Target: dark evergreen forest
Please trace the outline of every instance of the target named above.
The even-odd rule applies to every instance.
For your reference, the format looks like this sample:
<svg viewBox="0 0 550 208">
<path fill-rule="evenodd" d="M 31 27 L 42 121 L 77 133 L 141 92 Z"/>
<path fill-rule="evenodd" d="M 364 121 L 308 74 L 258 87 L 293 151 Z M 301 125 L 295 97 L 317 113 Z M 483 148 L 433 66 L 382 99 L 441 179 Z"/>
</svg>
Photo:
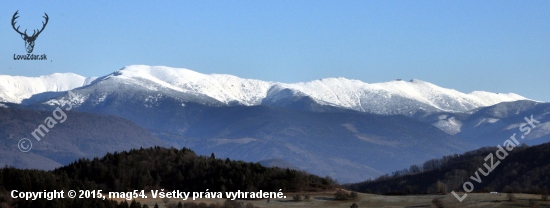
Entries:
<svg viewBox="0 0 550 208">
<path fill-rule="evenodd" d="M 346 184 L 345 187 L 360 192 L 369 192 L 381 194 L 431 194 L 463 191 L 463 183 L 469 181 L 474 185 L 474 192 L 488 192 L 492 191 L 514 193 L 522 193 L 543 194 L 550 191 L 550 143 L 529 147 L 525 144 L 514 148 L 505 158 L 499 159 L 494 153 L 499 149 L 495 147 L 487 147 L 461 154 L 457 154 L 427 161 L 421 165 L 414 165 L 409 168 L 387 174 L 375 179 L 353 184 Z M 476 170 L 481 180 L 481 184 L 472 179 L 472 176 L 477 179 Z M 494 170 L 489 171 L 485 164 L 490 167 L 495 167 Z M 484 176 L 479 169 L 483 170 L 488 175 Z M 487 156 L 493 154 L 492 160 Z"/>
<path fill-rule="evenodd" d="M 104 193 L 111 191 L 157 190 L 165 189 L 165 191 L 176 190 L 187 192 L 214 191 L 218 192 L 235 191 L 269 191 L 278 192 L 281 188 L 283 192 L 316 191 L 331 189 L 336 185 L 335 181 L 328 177 L 324 178 L 301 171 L 273 167 L 269 168 L 256 163 L 252 163 L 216 158 L 214 154 L 210 156 L 199 156 L 189 149 L 185 148 L 181 149 L 156 147 L 151 148 L 111 153 L 101 158 L 81 159 L 66 166 L 51 171 L 31 170 L 24 170 L 8 167 L 0 168 L 0 205 L 23 207 L 142 207 L 138 202 L 120 203 L 111 200 L 91 199 L 37 200 L 11 199 L 10 190 L 26 191 L 61 190 L 100 190 Z"/>
</svg>

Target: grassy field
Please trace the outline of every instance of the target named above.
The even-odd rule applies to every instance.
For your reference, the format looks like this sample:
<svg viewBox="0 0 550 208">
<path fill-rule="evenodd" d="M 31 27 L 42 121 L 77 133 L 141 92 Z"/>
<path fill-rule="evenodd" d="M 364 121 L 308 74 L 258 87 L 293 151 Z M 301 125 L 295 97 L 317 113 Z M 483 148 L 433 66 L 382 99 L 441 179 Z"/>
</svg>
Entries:
<svg viewBox="0 0 550 208">
<path fill-rule="evenodd" d="M 359 194 L 358 198 L 354 200 L 339 201 L 334 199 L 333 191 L 323 193 L 300 193 L 301 196 L 310 195 L 309 201 L 302 199 L 302 201 L 293 201 L 293 196 L 297 193 L 285 194 L 286 198 L 280 199 L 272 199 L 268 202 L 266 199 L 258 200 L 240 200 L 240 202 L 251 203 L 255 206 L 261 208 L 268 207 L 273 208 L 296 207 L 336 207 L 349 208 L 354 202 L 360 207 L 385 207 L 389 208 L 406 207 L 414 208 L 427 207 L 435 207 L 432 203 L 433 198 L 439 198 L 443 203 L 445 207 L 455 207 L 459 208 L 468 207 L 500 208 L 509 207 L 530 207 L 530 200 L 542 207 L 550 207 L 550 201 L 541 201 L 541 195 L 519 194 L 514 194 L 516 201 L 509 201 L 506 193 L 493 194 L 485 193 L 470 193 L 463 202 L 459 202 L 452 194 L 442 195 L 422 195 L 400 196 L 388 196 L 369 194 Z M 181 200 L 171 199 L 167 204 L 174 204 L 181 201 L 182 203 L 190 201 L 197 203 L 203 202 L 207 204 L 216 203 L 223 205 L 226 199 L 200 199 L 193 201 L 190 199 L 186 201 Z M 158 203 L 159 207 L 165 207 L 164 202 L 160 199 L 154 199 L 150 196 L 146 199 L 137 199 L 140 203 L 149 205 L 149 207 L 153 208 L 154 204 Z"/>
</svg>

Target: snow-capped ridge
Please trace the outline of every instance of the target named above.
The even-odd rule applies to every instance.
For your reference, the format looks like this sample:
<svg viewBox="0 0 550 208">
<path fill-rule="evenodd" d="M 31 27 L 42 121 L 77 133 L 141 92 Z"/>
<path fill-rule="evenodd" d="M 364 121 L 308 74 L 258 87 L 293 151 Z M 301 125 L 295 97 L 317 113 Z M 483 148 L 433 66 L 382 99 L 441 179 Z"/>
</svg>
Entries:
<svg viewBox="0 0 550 208">
<path fill-rule="evenodd" d="M 49 92 L 58 92 L 71 90 L 80 87 L 88 85 L 93 82 L 96 78 L 92 77 L 87 78 L 73 73 L 54 73 L 54 74 L 36 77 L 11 76 L 7 75 L 0 75 L 0 101 L 15 103 L 20 103 L 24 100 L 30 98 L 34 95 Z"/>
<path fill-rule="evenodd" d="M 149 85 L 138 80 L 146 80 L 151 83 L 180 92 L 202 94 L 227 104 L 236 103 L 249 106 L 254 105 L 260 105 L 267 100 L 274 102 L 294 96 L 308 96 L 319 104 L 381 114 L 413 114 L 419 110 L 432 111 L 462 112 L 507 101 L 523 100 L 527 98 L 515 94 L 501 94 L 479 91 L 466 94 L 453 89 L 443 88 L 428 82 L 417 79 L 411 79 L 410 81 L 396 80 L 386 82 L 369 84 L 358 80 L 340 77 L 334 78 L 325 78 L 307 82 L 291 83 L 268 82 L 254 79 L 247 79 L 225 74 L 204 74 L 187 69 L 156 66 L 132 65 L 115 72 L 112 77 L 124 80 L 131 80 L 135 83 Z M 288 93 L 280 93 L 284 91 Z"/>
<path fill-rule="evenodd" d="M 117 71 L 117 75 L 111 78 L 131 80 L 146 80 L 160 86 L 181 92 L 204 94 L 226 104 L 236 102 L 243 105 L 259 105 L 273 83 L 259 80 L 240 78 L 232 75 L 220 74 L 212 74 L 208 75 L 199 73 L 191 70 L 172 68 L 161 66 L 152 66 L 135 65 L 128 66 L 121 70 Z M 145 83 L 140 84 L 147 85 Z"/>
<path fill-rule="evenodd" d="M 481 107 L 490 106 L 498 103 L 527 99 L 519 95 L 512 93 L 505 94 L 480 91 L 476 91 L 466 94 L 453 89 L 444 88 L 422 80 L 416 79 L 405 81 L 400 79 L 378 83 L 366 83 L 359 80 L 340 77 L 334 78 L 325 78 L 307 82 L 291 83 L 270 82 L 253 79 L 246 79 L 226 74 L 203 74 L 189 69 L 160 66 L 131 65 L 99 78 L 87 78 L 74 74 L 55 74 L 38 77 L 22 77 L 0 76 L 0 101 L 19 103 L 23 100 L 40 93 L 66 91 L 81 87 L 87 88 L 97 86 L 97 91 L 106 90 L 101 83 L 107 83 L 111 86 L 123 85 L 130 89 L 143 89 L 156 93 L 169 93 L 165 96 L 175 96 L 184 102 L 189 95 L 195 98 L 188 101 L 199 102 L 205 99 L 228 105 L 243 105 L 248 106 L 277 104 L 292 102 L 300 97 L 308 97 L 318 105 L 349 109 L 364 112 L 389 115 L 393 114 L 410 115 L 420 112 L 465 112 Z M 103 101 L 98 100 L 93 103 L 99 103 Z"/>
</svg>

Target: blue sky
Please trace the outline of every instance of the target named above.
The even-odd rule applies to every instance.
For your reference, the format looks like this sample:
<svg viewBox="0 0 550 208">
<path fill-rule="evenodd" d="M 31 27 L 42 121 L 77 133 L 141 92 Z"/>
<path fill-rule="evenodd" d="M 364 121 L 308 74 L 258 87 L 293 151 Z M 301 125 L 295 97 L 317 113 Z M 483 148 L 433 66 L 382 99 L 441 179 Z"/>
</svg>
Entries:
<svg viewBox="0 0 550 208">
<path fill-rule="evenodd" d="M 345 77 L 370 83 L 389 81 L 395 79 L 419 79 L 464 92 L 479 90 L 495 92 L 513 92 L 536 100 L 550 101 L 550 1 L 325 1 L 256 0 L 248 1 L 7 1 L 0 8 L 0 74 L 27 76 L 37 76 L 60 72 L 71 72 L 86 76 L 103 76 L 127 65 L 140 64 L 187 68 L 203 73 L 233 74 L 240 77 L 283 82 L 302 82 L 328 77 Z M 15 61 L 12 54 L 26 54 L 23 40 L 10 26 L 13 13 L 18 10 L 19 14 L 18 26 L 29 31 L 40 28 L 44 11 L 49 15 L 50 21 L 36 42 L 33 54 L 47 54 L 48 61 Z"/>
</svg>

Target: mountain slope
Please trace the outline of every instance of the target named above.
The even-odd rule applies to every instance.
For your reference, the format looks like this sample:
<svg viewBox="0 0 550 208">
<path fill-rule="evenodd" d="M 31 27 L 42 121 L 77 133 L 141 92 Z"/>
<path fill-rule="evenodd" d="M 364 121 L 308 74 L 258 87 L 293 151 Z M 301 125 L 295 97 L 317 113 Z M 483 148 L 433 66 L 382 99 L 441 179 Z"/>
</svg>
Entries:
<svg viewBox="0 0 550 208">
<path fill-rule="evenodd" d="M 149 132 L 132 122 L 118 117 L 78 112 L 65 112 L 65 120 L 62 124 L 58 118 L 57 123 L 47 132 L 43 130 L 44 135 L 38 142 L 31 134 L 40 124 L 44 124 L 44 120 L 49 117 L 54 118 L 51 111 L 43 111 L 23 110 L 12 108 L 0 108 L 0 157 L 0 166 L 8 165 L 20 168 L 29 168 L 52 169 L 73 161 L 78 158 L 99 156 L 108 152 L 120 151 L 135 148 L 155 146 L 168 146 L 165 142 L 153 136 Z M 18 141 L 23 138 L 31 139 L 32 148 L 29 152 L 23 153 L 18 150 Z M 62 118 L 61 113 L 56 113 L 58 117 Z"/>
<path fill-rule="evenodd" d="M 541 145 L 530 147 L 524 145 L 516 147 L 505 156 L 502 152 L 498 158 L 495 153 L 499 149 L 494 147 L 488 148 L 483 148 L 465 153 L 460 155 L 452 155 L 436 160 L 427 161 L 424 166 L 433 168 L 422 171 L 408 174 L 402 171 L 391 176 L 387 175 L 374 180 L 348 185 L 348 188 L 363 192 L 369 190 L 375 193 L 409 194 L 430 193 L 437 193 L 436 184 L 439 181 L 445 185 L 446 192 L 455 191 L 463 191 L 463 183 L 468 181 L 474 184 L 472 189 L 477 190 L 519 193 L 519 192 L 540 194 L 544 191 L 550 191 L 550 179 L 547 174 L 550 170 L 550 143 L 546 143 Z M 493 163 L 484 160 L 489 154 L 493 154 Z M 486 176 L 481 174 L 479 169 L 491 173 Z M 484 164 L 487 164 L 495 168 L 489 171 Z M 477 182 L 472 178 L 477 178 L 475 172 L 482 180 Z"/>
<path fill-rule="evenodd" d="M 538 122 L 528 135 L 525 135 L 525 140 L 521 140 L 531 145 L 540 144 L 549 141 L 550 137 L 550 103 L 543 103 L 525 100 L 510 102 L 504 102 L 491 106 L 479 108 L 465 113 L 454 113 L 442 112 L 416 117 L 415 119 L 429 123 L 450 134 L 481 146 L 494 146 L 512 135 L 522 133 L 519 128 L 522 124 L 526 124 L 525 116 L 531 119 L 531 115 Z"/>
<path fill-rule="evenodd" d="M 468 141 L 479 141 L 478 144 L 483 145 L 489 145 L 494 146 L 514 134 L 518 134 L 518 139 L 524 132 L 520 131 L 520 125 L 527 124 L 526 117 L 530 120 L 531 116 L 537 123 L 533 123 L 534 129 L 529 125 L 531 129 L 529 133 L 525 135 L 523 142 L 530 144 L 539 144 L 550 141 L 550 103 L 540 103 L 529 101 L 518 101 L 514 102 L 508 102 L 500 103 L 496 105 L 480 109 L 464 120 L 460 133 L 455 135 Z"/>
<path fill-rule="evenodd" d="M 193 102 L 183 102 L 177 98 L 164 95 L 154 95 L 154 91 L 125 91 L 123 87 L 104 97 L 102 102 L 97 103 L 95 98 L 103 96 L 101 91 L 88 87 L 72 91 L 83 99 L 74 110 L 120 116 L 131 120 L 142 126 L 160 138 L 178 147 L 187 147 L 195 149 L 198 153 L 208 155 L 213 152 L 218 156 L 253 161 L 277 158 L 281 158 L 302 169 L 320 175 L 328 175 L 344 182 L 356 181 L 428 159 L 448 154 L 465 151 L 476 146 L 459 141 L 455 138 L 428 124 L 403 116 L 387 116 L 364 113 L 351 110 L 336 112 L 314 112 L 264 106 L 211 106 Z M 67 102 L 67 97 L 60 97 L 59 100 L 50 100 L 50 104 Z M 154 103 L 142 103 L 145 99 L 154 100 Z"/>
<path fill-rule="evenodd" d="M 76 74 L 68 73 L 56 73 L 51 75 L 36 77 L 30 77 L 14 76 L 0 75 L 0 102 L 23 103 L 31 103 L 53 97 L 58 96 L 55 92 L 63 92 L 90 84 L 96 78 L 86 78 Z"/>
</svg>

